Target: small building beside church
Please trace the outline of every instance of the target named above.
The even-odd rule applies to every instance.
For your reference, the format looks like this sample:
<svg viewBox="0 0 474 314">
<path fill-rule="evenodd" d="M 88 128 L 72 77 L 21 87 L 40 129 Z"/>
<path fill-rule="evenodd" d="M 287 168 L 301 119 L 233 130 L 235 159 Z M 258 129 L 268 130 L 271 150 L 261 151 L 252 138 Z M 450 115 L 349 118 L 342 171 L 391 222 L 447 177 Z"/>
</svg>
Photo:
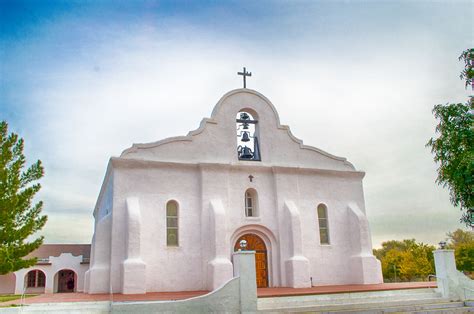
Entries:
<svg viewBox="0 0 474 314">
<path fill-rule="evenodd" d="M 276 108 L 265 96 L 253 90 L 244 88 L 228 92 L 219 100 L 210 117 L 203 119 L 198 129 L 185 136 L 174 137 L 147 144 L 134 144 L 119 156 L 110 159 L 94 211 L 95 227 L 91 250 L 90 269 L 86 272 L 84 288 L 87 293 L 140 293 L 166 291 L 213 290 L 233 277 L 232 251 L 240 249 L 240 240 L 247 240 L 247 249 L 256 251 L 257 287 L 306 287 L 322 285 L 359 284 L 374 284 L 383 282 L 380 263 L 372 254 L 371 236 L 365 210 L 363 187 L 364 172 L 359 171 L 345 159 L 306 145 L 292 134 L 288 126 L 282 125 Z"/>
<path fill-rule="evenodd" d="M 80 292 L 84 291 L 84 282 L 85 274 L 89 267 L 90 252 L 91 244 L 43 244 L 37 249 L 25 257 L 28 258 L 37 257 L 37 263 L 33 266 L 0 276 L 0 294 L 30 294 L 53 293 Z"/>
</svg>

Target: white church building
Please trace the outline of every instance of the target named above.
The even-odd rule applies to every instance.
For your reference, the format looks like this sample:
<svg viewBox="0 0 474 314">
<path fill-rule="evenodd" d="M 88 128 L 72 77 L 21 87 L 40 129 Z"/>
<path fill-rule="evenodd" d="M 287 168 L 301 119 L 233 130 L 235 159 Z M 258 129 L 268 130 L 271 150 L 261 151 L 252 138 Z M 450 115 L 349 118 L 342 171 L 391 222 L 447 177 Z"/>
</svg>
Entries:
<svg viewBox="0 0 474 314">
<path fill-rule="evenodd" d="M 117 157 L 110 158 L 103 184 L 94 210 L 95 230 L 91 245 L 90 268 L 85 274 L 84 289 L 86 293 L 122 293 L 129 294 L 166 291 L 213 290 L 233 277 L 232 251 L 239 249 L 238 243 L 244 238 L 248 244 L 247 249 L 256 251 L 257 287 L 307 287 L 321 285 L 360 284 L 383 283 L 380 263 L 372 254 L 371 237 L 365 211 L 363 184 L 364 172 L 359 171 L 345 159 L 306 145 L 292 134 L 288 126 L 282 125 L 275 107 L 266 97 L 253 90 L 245 88 L 228 92 L 217 103 L 210 118 L 203 119 L 199 128 L 184 136 L 173 137 L 146 144 L 135 144 Z"/>
</svg>

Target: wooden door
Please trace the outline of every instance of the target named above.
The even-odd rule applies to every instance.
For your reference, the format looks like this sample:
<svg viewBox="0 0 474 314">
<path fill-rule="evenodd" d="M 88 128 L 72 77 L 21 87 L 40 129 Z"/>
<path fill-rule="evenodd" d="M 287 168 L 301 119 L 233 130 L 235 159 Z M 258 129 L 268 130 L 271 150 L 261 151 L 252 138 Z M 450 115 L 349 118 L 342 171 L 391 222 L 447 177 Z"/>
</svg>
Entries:
<svg viewBox="0 0 474 314">
<path fill-rule="evenodd" d="M 256 275 L 257 287 L 259 288 L 268 287 L 268 273 L 267 252 L 265 244 L 263 240 L 258 236 L 254 234 L 245 234 L 238 239 L 233 249 L 236 251 L 241 248 L 239 242 L 242 240 L 247 240 L 247 245 L 246 250 L 251 250 L 256 251 L 255 257 Z"/>
</svg>

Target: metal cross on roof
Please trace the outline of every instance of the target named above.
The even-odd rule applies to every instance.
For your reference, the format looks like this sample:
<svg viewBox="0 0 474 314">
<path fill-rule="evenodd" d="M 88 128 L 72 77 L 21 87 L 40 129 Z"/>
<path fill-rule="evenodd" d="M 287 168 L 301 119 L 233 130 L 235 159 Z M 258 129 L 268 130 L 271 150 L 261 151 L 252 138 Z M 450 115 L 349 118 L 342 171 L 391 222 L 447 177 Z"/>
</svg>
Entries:
<svg viewBox="0 0 474 314">
<path fill-rule="evenodd" d="M 246 87 L 246 76 L 250 76 L 249 77 L 253 74 L 251 72 L 247 72 L 245 66 L 243 69 L 243 72 L 239 72 L 236 74 L 244 76 L 243 77 L 243 83 L 245 89 Z"/>
</svg>

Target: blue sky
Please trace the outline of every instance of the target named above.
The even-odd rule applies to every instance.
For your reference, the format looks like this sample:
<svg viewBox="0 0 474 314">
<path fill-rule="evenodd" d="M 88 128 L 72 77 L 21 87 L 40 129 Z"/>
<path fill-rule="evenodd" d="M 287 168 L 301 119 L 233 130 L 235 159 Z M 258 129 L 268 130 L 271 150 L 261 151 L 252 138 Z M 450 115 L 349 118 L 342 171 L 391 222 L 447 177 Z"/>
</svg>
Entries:
<svg viewBox="0 0 474 314">
<path fill-rule="evenodd" d="M 3 1 L 0 5 L 0 118 L 9 121 L 10 129 L 26 139 L 26 153 L 30 162 L 40 158 L 47 167 L 41 194 L 49 221 L 43 232 L 47 242 L 89 242 L 92 234 L 92 211 L 109 157 L 117 156 L 134 142 L 148 142 L 183 134 L 197 127 L 201 119 L 209 116 L 216 101 L 228 91 L 241 86 L 241 78 L 235 74 L 244 66 L 254 73 L 247 86 L 264 94 L 275 104 L 283 123 L 291 127 L 294 134 L 308 144 L 347 158 L 359 169 L 368 172 L 364 181 L 367 210 L 375 246 L 384 240 L 410 238 L 436 244 L 446 233 L 458 227 L 459 211 L 450 205 L 447 191 L 435 185 L 436 169 L 429 150 L 423 146 L 433 134 L 435 123 L 430 110 L 437 103 L 464 102 L 468 94 L 458 76 L 463 66 L 457 59 L 462 50 L 473 46 L 473 6 L 467 1 L 425 2 L 403 1 L 32 1 Z"/>
</svg>

